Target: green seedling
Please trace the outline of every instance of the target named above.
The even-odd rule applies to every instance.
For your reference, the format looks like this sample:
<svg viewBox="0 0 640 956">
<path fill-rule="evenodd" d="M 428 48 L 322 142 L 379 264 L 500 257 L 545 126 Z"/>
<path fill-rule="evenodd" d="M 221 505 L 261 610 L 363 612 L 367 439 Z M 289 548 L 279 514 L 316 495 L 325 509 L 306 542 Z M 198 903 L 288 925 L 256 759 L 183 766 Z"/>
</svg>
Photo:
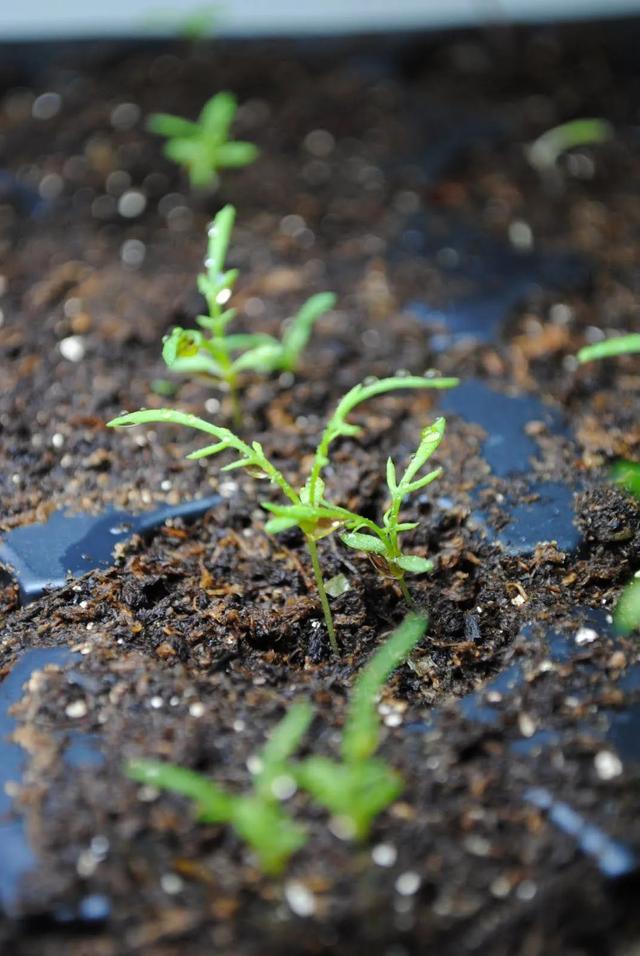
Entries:
<svg viewBox="0 0 640 956">
<path fill-rule="evenodd" d="M 640 352 L 640 334 L 630 334 L 619 336 L 584 347 L 578 352 L 577 357 L 579 362 L 584 363 L 595 360 Z"/>
<path fill-rule="evenodd" d="M 164 341 L 162 354 L 167 367 L 177 373 L 203 376 L 209 381 L 224 384 L 230 394 L 234 420 L 237 428 L 242 423 L 238 392 L 239 376 L 246 371 L 268 374 L 278 371 L 295 371 L 302 351 L 308 342 L 315 322 L 335 305 L 335 296 L 330 293 L 319 293 L 308 299 L 285 330 L 280 340 L 266 334 L 227 334 L 227 327 L 236 315 L 236 309 L 228 307 L 238 275 L 238 269 L 225 269 L 225 261 L 235 218 L 235 208 L 229 204 L 219 211 L 209 229 L 207 256 L 205 260 L 206 272 L 198 277 L 198 287 L 207 304 L 208 314 L 197 316 L 198 329 L 174 328 Z"/>
<path fill-rule="evenodd" d="M 627 634 L 640 626 L 640 571 L 636 571 L 633 579 L 624 589 L 615 609 L 614 616 L 614 622 L 617 632 Z M 636 498 L 640 500 L 640 463 L 623 460 L 616 463 L 612 469 L 612 476 L 613 480 Z"/>
<path fill-rule="evenodd" d="M 365 839 L 376 816 L 398 796 L 402 789 L 402 780 L 384 760 L 374 757 L 380 741 L 380 718 L 377 712 L 377 698 L 382 687 L 390 675 L 407 657 L 425 634 L 427 623 L 426 618 L 410 613 L 400 626 L 376 653 L 357 680 L 353 691 L 341 739 L 339 762 L 326 757 L 312 756 L 301 763 L 296 772 L 296 778 L 302 788 L 306 790 L 339 821 L 343 833 L 359 840 Z"/>
<path fill-rule="evenodd" d="M 274 534 L 293 528 L 300 528 L 309 553 L 329 637 L 334 653 L 338 653 L 336 634 L 318 555 L 317 541 L 339 530 L 349 532 L 365 526 L 376 534 L 377 525 L 359 515 L 332 503 L 326 497 L 323 473 L 329 462 L 329 450 L 333 442 L 340 437 L 353 437 L 359 434 L 360 428 L 348 420 L 349 414 L 359 405 L 371 398 L 397 389 L 438 389 L 454 387 L 459 381 L 453 378 L 427 378 L 407 376 L 382 379 L 356 385 L 340 401 L 324 430 L 314 456 L 308 478 L 301 488 L 295 488 L 266 456 L 261 444 L 255 441 L 250 445 L 226 428 L 212 424 L 196 416 L 173 409 L 142 410 L 117 417 L 107 424 L 111 427 L 116 427 L 155 423 L 181 425 L 201 431 L 215 438 L 215 442 L 188 455 L 191 460 L 208 457 L 230 449 L 236 458 L 224 467 L 224 471 L 240 468 L 245 469 L 251 476 L 268 480 L 280 490 L 289 504 L 264 503 L 263 507 L 274 516 L 266 523 L 266 530 Z M 401 530 L 401 525 L 397 525 L 395 531 Z"/>
<path fill-rule="evenodd" d="M 423 430 L 420 443 L 399 482 L 393 461 L 388 458 L 386 474 L 391 503 L 383 516 L 382 527 L 371 520 L 363 520 L 362 525 L 340 536 L 343 543 L 354 550 L 366 552 L 381 574 L 395 579 L 409 604 L 413 603 L 405 581 L 406 574 L 422 574 L 433 570 L 433 561 L 420 556 L 402 553 L 398 538 L 400 533 L 412 530 L 419 525 L 415 522 L 399 522 L 400 507 L 407 496 L 425 487 L 442 474 L 442 468 L 436 468 L 425 475 L 419 476 L 420 471 L 441 443 L 445 429 L 445 418 L 440 418 Z M 363 533 L 361 528 L 366 528 L 367 532 Z"/>
<path fill-rule="evenodd" d="M 151 114 L 147 127 L 154 133 L 166 137 L 165 154 L 169 159 L 186 168 L 193 188 L 217 187 L 220 169 L 243 167 L 253 162 L 258 154 L 257 146 L 249 142 L 229 140 L 229 131 L 237 110 L 237 101 L 231 93 L 220 92 L 206 102 L 196 122 L 166 113 Z"/>
<path fill-rule="evenodd" d="M 278 875 L 284 868 L 288 860 L 306 841 L 305 831 L 282 809 L 282 801 L 295 790 L 294 769 L 290 759 L 297 748 L 313 717 L 311 705 L 298 701 L 275 728 L 262 752 L 255 760 L 256 771 L 252 790 L 247 794 L 232 794 L 196 772 L 162 761 L 139 759 L 129 761 L 126 768 L 128 776 L 139 782 L 186 796 L 195 801 L 197 817 L 202 823 L 227 824 L 254 850 L 263 872 Z"/>
<path fill-rule="evenodd" d="M 542 174 L 554 169 L 560 156 L 565 152 L 576 147 L 593 145 L 609 141 L 613 136 L 613 129 L 609 123 L 602 119 L 596 118 L 574 119 L 548 130 L 526 148 L 526 154 L 530 163 Z"/>
<path fill-rule="evenodd" d="M 623 460 L 619 460 L 612 468 L 611 475 L 614 481 L 635 497 L 640 499 L 640 463 Z"/>
<path fill-rule="evenodd" d="M 636 572 L 632 581 L 626 585 L 618 601 L 614 615 L 614 623 L 617 631 L 622 634 L 627 634 L 634 630 L 640 626 L 640 571 Z"/>
<path fill-rule="evenodd" d="M 179 17 L 174 10 L 166 9 L 160 9 L 150 10 L 144 17 L 142 22 L 145 27 L 154 32 L 178 36 L 193 44 L 213 37 L 221 17 L 221 10 L 217 5 L 196 6 Z"/>
<path fill-rule="evenodd" d="M 618 632 L 626 634 L 640 626 L 640 571 L 638 571 L 631 582 L 625 588 L 614 611 L 614 623 Z M 621 335 L 583 348 L 578 352 L 577 358 L 581 363 L 640 352 L 640 334 Z M 640 464 L 623 460 L 616 463 L 612 470 L 612 479 L 640 500 Z"/>
</svg>

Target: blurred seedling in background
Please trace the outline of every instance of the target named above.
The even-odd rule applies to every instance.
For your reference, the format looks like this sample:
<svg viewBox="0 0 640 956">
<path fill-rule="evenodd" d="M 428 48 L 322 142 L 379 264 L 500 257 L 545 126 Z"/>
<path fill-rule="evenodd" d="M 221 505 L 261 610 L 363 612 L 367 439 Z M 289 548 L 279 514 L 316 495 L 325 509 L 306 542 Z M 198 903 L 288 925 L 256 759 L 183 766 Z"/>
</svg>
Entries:
<svg viewBox="0 0 640 956">
<path fill-rule="evenodd" d="M 577 359 L 582 363 L 628 354 L 640 353 L 640 334 L 630 334 L 611 338 L 583 348 L 578 352 Z M 626 634 L 640 626 L 640 571 L 637 571 L 632 582 L 625 587 L 616 607 L 614 615 L 615 626 L 618 631 Z M 612 470 L 612 479 L 640 501 L 640 464 L 623 460 L 616 463 Z"/>
<path fill-rule="evenodd" d="M 164 149 L 165 155 L 174 162 L 186 168 L 193 189 L 216 188 L 219 180 L 219 170 L 243 167 L 253 162 L 258 154 L 257 147 L 250 142 L 229 140 L 229 131 L 237 110 L 237 100 L 230 92 L 220 92 L 206 102 L 196 122 L 175 115 L 162 113 L 152 114 L 147 122 L 149 130 L 168 139 Z"/>
<path fill-rule="evenodd" d="M 531 165 L 543 176 L 556 174 L 558 159 L 565 153 L 572 149 L 582 146 L 591 146 L 612 140 L 614 133 L 613 127 L 605 120 L 598 118 L 575 119 L 559 125 L 548 130 L 525 148 L 527 158 Z"/>
<path fill-rule="evenodd" d="M 241 839 L 250 846 L 257 856 L 261 869 L 266 873 L 276 875 L 282 871 L 289 859 L 306 841 L 305 831 L 282 809 L 282 802 L 295 792 L 296 782 L 289 760 L 298 747 L 313 717 L 311 705 L 298 701 L 275 728 L 262 752 L 249 761 L 254 779 L 253 788 L 249 794 L 231 793 L 194 771 L 166 762 L 148 759 L 135 759 L 128 762 L 126 770 L 129 777 L 144 784 L 183 795 L 195 801 L 197 817 L 202 823 L 230 825 Z"/>
<path fill-rule="evenodd" d="M 195 7 L 180 16 L 175 10 L 168 8 L 149 11 L 144 18 L 144 24 L 149 30 L 162 35 L 173 35 L 194 44 L 214 36 L 222 17 L 222 7 L 212 4 Z"/>
<path fill-rule="evenodd" d="M 299 785 L 332 814 L 343 836 L 362 840 L 366 838 L 377 815 L 394 801 L 402 789 L 402 779 L 386 762 L 374 756 L 379 745 L 381 720 L 377 710 L 378 696 L 383 685 L 391 674 L 408 656 L 424 635 L 427 625 L 426 618 L 410 613 L 387 641 L 379 648 L 356 681 L 352 694 L 341 738 L 339 761 L 320 756 L 311 756 L 298 765 L 295 775 Z"/>
<path fill-rule="evenodd" d="M 334 504 L 325 497 L 325 484 L 322 474 L 329 464 L 329 448 L 337 438 L 358 436 L 361 429 L 347 420 L 349 415 L 360 404 L 378 395 L 400 389 L 438 389 L 454 387 L 459 381 L 453 378 L 427 378 L 408 376 L 389 378 L 358 384 L 341 399 L 323 432 L 313 459 L 309 476 L 301 488 L 294 488 L 280 471 L 265 455 L 262 445 L 256 441 L 249 445 L 228 429 L 208 422 L 196 416 L 173 409 L 142 410 L 117 417 L 107 424 L 112 427 L 159 423 L 181 425 L 207 433 L 217 441 L 186 456 L 192 460 L 207 457 L 229 450 L 235 454 L 235 460 L 224 466 L 222 471 L 243 468 L 253 477 L 266 479 L 276 486 L 289 502 L 285 505 L 264 502 L 263 507 L 273 515 L 264 528 L 273 534 L 297 527 L 303 534 L 310 558 L 332 649 L 337 655 L 338 647 L 334 625 L 318 554 L 317 541 L 337 531 L 354 532 L 365 527 L 385 546 L 389 559 L 388 565 L 401 571 L 412 570 L 411 566 L 403 568 L 397 545 L 397 535 L 404 527 L 393 516 L 395 504 L 390 508 L 388 526 L 381 528 L 362 516 Z M 439 420 L 423 441 L 401 481 L 396 487 L 394 503 L 415 485 L 414 476 L 440 441 L 445 422 Z M 425 483 L 437 476 L 433 473 L 423 479 Z"/>
<path fill-rule="evenodd" d="M 425 487 L 442 474 L 442 468 L 437 468 L 422 476 L 418 474 L 441 443 L 445 430 L 445 418 L 440 418 L 423 430 L 420 443 L 401 479 L 397 479 L 396 468 L 392 460 L 388 458 L 386 474 L 391 503 L 383 516 L 382 527 L 372 521 L 363 519 L 362 524 L 340 536 L 342 542 L 350 548 L 367 553 L 373 564 L 384 575 L 397 581 L 403 595 L 409 604 L 413 603 L 405 581 L 406 574 L 423 574 L 433 570 L 433 562 L 421 556 L 403 553 L 399 544 L 398 537 L 400 533 L 412 530 L 419 526 L 417 522 L 400 522 L 399 515 L 403 502 L 407 496 Z M 363 534 L 363 527 L 368 531 Z"/>
<path fill-rule="evenodd" d="M 582 348 L 577 355 L 578 361 L 582 364 L 595 360 L 629 354 L 640 353 L 640 334 L 636 333 L 614 337 Z"/>
<path fill-rule="evenodd" d="M 238 382 L 240 374 L 251 371 L 264 375 L 279 371 L 295 372 L 302 351 L 310 338 L 315 322 L 335 305 L 335 296 L 330 293 L 319 293 L 309 298 L 286 327 L 280 340 L 264 333 L 227 334 L 227 327 L 236 315 L 236 310 L 228 306 L 239 271 L 225 269 L 225 260 L 235 219 L 235 208 L 228 205 L 219 211 L 209 229 L 207 256 L 205 260 L 206 272 L 198 277 L 198 287 L 207 302 L 208 314 L 196 317 L 200 330 L 177 327 L 165 338 L 162 355 L 167 367 L 180 374 L 203 376 L 209 381 L 224 385 L 229 390 L 235 426 L 240 427 L 242 419 L 238 394 Z"/>
<path fill-rule="evenodd" d="M 426 632 L 427 618 L 410 613 L 383 645 L 378 649 L 355 682 L 341 738 L 340 761 L 313 756 L 296 763 L 292 759 L 313 718 L 312 706 L 305 702 L 297 701 L 274 730 L 262 752 L 248 761 L 254 780 L 252 791 L 246 794 L 231 793 L 199 773 L 177 765 L 152 759 L 132 759 L 125 765 L 128 777 L 145 785 L 179 794 L 195 802 L 197 819 L 204 824 L 227 824 L 254 852 L 264 873 L 279 875 L 293 854 L 305 844 L 307 838 L 304 830 L 281 806 L 300 787 L 331 812 L 345 837 L 365 840 L 375 819 L 402 791 L 402 779 L 386 762 L 374 756 L 380 741 L 380 721 L 377 704 L 381 688 L 394 670 L 405 661 Z"/>
</svg>

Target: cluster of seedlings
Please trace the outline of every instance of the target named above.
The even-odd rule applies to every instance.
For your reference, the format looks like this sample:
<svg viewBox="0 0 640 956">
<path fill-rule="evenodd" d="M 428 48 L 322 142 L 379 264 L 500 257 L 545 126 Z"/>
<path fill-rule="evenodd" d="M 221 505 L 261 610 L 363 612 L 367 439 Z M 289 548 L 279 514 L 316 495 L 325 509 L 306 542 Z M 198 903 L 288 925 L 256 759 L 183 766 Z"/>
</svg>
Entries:
<svg viewBox="0 0 640 956">
<path fill-rule="evenodd" d="M 409 606 L 414 604 L 404 578 L 433 570 L 432 559 L 402 550 L 400 536 L 418 526 L 400 519 L 404 499 L 434 482 L 442 470 L 425 468 L 445 435 L 445 420 L 441 418 L 423 428 L 416 450 L 403 471 L 390 458 L 385 465 L 389 503 L 379 523 L 334 501 L 324 481 L 332 447 L 339 438 L 357 436 L 361 429 L 348 417 L 364 402 L 394 390 L 439 389 L 454 387 L 458 379 L 404 375 L 365 380 L 345 393 L 324 427 L 304 483 L 292 483 L 265 453 L 259 441 L 247 441 L 238 434 L 243 428 L 241 387 L 245 374 L 295 373 L 316 321 L 333 307 L 336 297 L 328 291 L 311 296 L 284 326 L 280 339 L 260 332 L 234 333 L 229 330 L 237 312 L 230 303 L 239 272 L 225 265 L 236 214 L 232 205 L 222 207 L 209 227 L 205 271 L 197 280 L 207 311 L 196 318 L 197 328 L 176 327 L 164 338 L 162 357 L 171 372 L 204 380 L 229 394 L 234 430 L 173 408 L 144 409 L 117 417 L 107 424 L 114 427 L 161 423 L 184 426 L 211 436 L 215 441 L 187 456 L 193 460 L 228 452 L 234 457 L 221 470 L 244 469 L 251 477 L 268 481 L 285 500 L 261 502 L 269 516 L 264 528 L 273 535 L 296 527 L 302 533 L 309 555 L 332 651 L 338 656 L 339 645 L 317 546 L 319 540 L 337 532 L 344 546 L 366 554 L 381 574 L 395 581 Z M 285 812 L 282 801 L 299 789 L 328 810 L 346 838 L 365 839 L 376 816 L 395 799 L 402 787 L 398 774 L 376 755 L 381 729 L 376 707 L 378 693 L 391 672 L 405 659 L 426 631 L 426 618 L 411 610 L 391 638 L 379 649 L 356 682 L 341 739 L 339 759 L 313 754 L 300 761 L 293 759 L 314 716 L 310 704 L 300 701 L 293 705 L 255 761 L 254 785 L 246 794 L 232 794 L 190 769 L 142 758 L 130 762 L 126 770 L 132 778 L 194 799 L 200 821 L 228 825 L 252 848 L 264 873 L 279 873 L 306 838 L 304 829 Z M 254 145 L 227 139 L 237 104 L 232 95 L 222 92 L 208 101 L 196 123 L 163 113 L 152 116 L 149 128 L 167 138 L 166 155 L 186 168 L 193 188 L 216 186 L 220 169 L 246 165 L 258 155 Z"/>
<path fill-rule="evenodd" d="M 425 487 L 441 474 L 439 468 L 420 474 L 444 436 L 445 421 L 442 417 L 424 429 L 417 450 L 399 480 L 393 461 L 387 461 L 386 474 L 390 503 L 380 525 L 335 503 L 329 498 L 323 474 L 329 463 L 330 448 L 339 437 L 356 436 L 361 429 L 347 419 L 351 412 L 368 399 L 396 389 L 441 389 L 456 386 L 457 378 L 396 376 L 358 384 L 341 399 L 321 435 L 306 482 L 295 488 L 265 454 L 260 442 L 247 443 L 234 431 L 175 409 L 145 409 L 117 417 L 107 424 L 116 427 L 161 423 L 185 426 L 212 436 L 216 441 L 187 456 L 194 460 L 229 451 L 236 457 L 222 470 L 244 469 L 253 477 L 270 481 L 288 501 L 285 505 L 266 502 L 262 505 L 272 516 L 265 529 L 274 534 L 296 527 L 302 532 L 310 558 L 331 646 L 337 655 L 338 643 L 317 548 L 317 541 L 339 530 L 342 542 L 348 547 L 368 554 L 381 573 L 396 580 L 407 602 L 413 604 L 405 582 L 405 575 L 424 573 L 433 569 L 433 562 L 423 556 L 403 553 L 398 536 L 418 525 L 400 521 L 400 509 L 407 496 Z M 240 376 L 247 371 L 262 374 L 295 370 L 317 319 L 333 306 L 334 295 L 322 292 L 309 298 L 283 332 L 281 339 L 260 333 L 227 334 L 227 326 L 237 315 L 229 304 L 239 271 L 226 269 L 225 262 L 236 211 L 228 205 L 219 211 L 209 229 L 206 272 L 199 276 L 198 287 L 207 304 L 208 314 L 197 316 L 198 329 L 174 328 L 164 341 L 162 356 L 169 369 L 180 374 L 204 377 L 207 381 L 224 386 L 230 395 L 235 429 L 240 430 L 243 420 L 239 391 Z"/>
<path fill-rule="evenodd" d="M 416 528 L 418 523 L 401 521 L 401 509 L 407 497 L 426 487 L 440 475 L 442 469 L 426 467 L 445 435 L 445 420 L 440 418 L 423 428 L 417 448 L 403 470 L 390 459 L 386 463 L 387 506 L 379 522 L 350 510 L 334 499 L 326 483 L 332 445 L 340 438 L 357 436 L 361 430 L 349 417 L 362 403 L 393 390 L 446 389 L 459 384 L 456 378 L 402 375 L 364 381 L 345 393 L 324 427 L 303 484 L 293 482 L 266 455 L 260 442 L 243 439 L 242 385 L 246 374 L 295 373 L 316 321 L 332 308 L 336 299 L 329 291 L 311 296 L 285 325 L 279 338 L 259 332 L 229 332 L 237 311 L 230 303 L 239 272 L 225 265 L 235 219 L 234 207 L 227 205 L 218 212 L 209 228 L 205 272 L 198 277 L 198 288 L 206 302 L 206 313 L 197 316 L 197 328 L 176 327 L 165 338 L 161 355 L 171 372 L 204 379 L 229 394 L 234 430 L 173 408 L 145 409 L 119 416 L 107 424 L 116 427 L 161 423 L 183 426 L 209 435 L 214 441 L 187 456 L 195 460 L 228 452 L 233 457 L 221 470 L 244 469 L 251 477 L 268 481 L 284 500 L 261 502 L 268 515 L 265 531 L 276 534 L 295 528 L 301 532 L 308 551 L 331 648 L 338 656 L 339 644 L 318 550 L 318 540 L 336 533 L 344 546 L 367 555 L 380 573 L 395 582 L 408 605 L 414 605 L 405 577 L 432 571 L 434 562 L 424 555 L 404 552 L 400 535 Z M 381 734 L 375 700 L 385 680 L 419 642 L 426 630 L 426 617 L 410 611 L 401 626 L 376 653 L 355 684 L 337 759 L 319 755 L 294 758 L 315 715 L 307 702 L 295 702 L 255 761 L 253 785 L 249 792 L 234 795 L 192 770 L 144 758 L 130 762 L 126 771 L 133 779 L 192 798 L 202 822 L 229 825 L 254 851 L 264 872 L 279 873 L 306 838 L 304 829 L 284 810 L 283 802 L 299 790 L 328 810 L 346 836 L 364 840 L 376 816 L 400 793 L 401 781 L 395 772 L 375 755 Z M 216 187 L 221 169 L 244 166 L 258 156 L 253 144 L 228 139 L 237 104 L 231 93 L 220 93 L 205 104 L 197 123 L 163 113 L 151 117 L 150 128 L 166 138 L 165 155 L 185 167 L 193 188 Z M 573 146 L 607 140 L 611 129 L 601 120 L 578 120 L 549 131 L 528 148 L 528 158 L 540 171 L 554 167 L 560 154 Z M 580 352 L 580 361 L 640 348 L 640 335 L 605 344 Z M 633 605 L 636 624 L 640 614 L 640 581 L 622 599 L 619 615 L 627 618 Z"/>
</svg>

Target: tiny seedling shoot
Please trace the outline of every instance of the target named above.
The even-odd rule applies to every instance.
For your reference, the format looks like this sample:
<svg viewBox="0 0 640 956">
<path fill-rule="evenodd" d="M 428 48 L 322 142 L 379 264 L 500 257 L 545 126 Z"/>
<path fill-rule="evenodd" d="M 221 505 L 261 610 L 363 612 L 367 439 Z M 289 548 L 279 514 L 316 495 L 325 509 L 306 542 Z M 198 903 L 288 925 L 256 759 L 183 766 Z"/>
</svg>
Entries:
<svg viewBox="0 0 640 956">
<path fill-rule="evenodd" d="M 174 162 L 186 168 L 192 188 L 216 188 L 220 169 L 243 167 L 253 162 L 259 154 L 256 146 L 249 142 L 229 140 L 229 131 L 237 110 L 237 101 L 231 93 L 221 92 L 209 99 L 195 122 L 174 115 L 162 113 L 153 114 L 149 117 L 148 128 L 167 139 L 164 149 L 165 155 Z"/>
<path fill-rule="evenodd" d="M 367 553 L 374 564 L 381 573 L 396 580 L 407 603 L 413 604 L 405 579 L 406 573 L 421 574 L 433 570 L 433 562 L 419 555 L 403 554 L 398 541 L 398 534 L 418 527 L 416 522 L 400 522 L 399 517 L 401 507 L 405 498 L 423 488 L 442 474 L 442 468 L 437 468 L 420 477 L 419 472 L 441 443 L 445 429 L 445 419 L 441 417 L 423 430 L 420 443 L 399 482 L 393 460 L 388 459 L 386 476 L 390 497 L 390 504 L 383 516 L 382 527 L 372 521 L 363 519 L 361 524 L 354 529 L 341 535 L 342 542 L 350 548 Z M 362 528 L 366 528 L 368 533 L 362 533 Z"/>
<path fill-rule="evenodd" d="M 224 466 L 224 471 L 243 467 L 253 477 L 267 479 L 280 490 L 289 504 L 264 503 L 263 507 L 274 515 L 266 524 L 267 532 L 278 533 L 296 526 L 302 532 L 309 554 L 333 653 L 338 653 L 337 638 L 319 559 L 317 541 L 338 530 L 360 534 L 364 526 L 382 546 L 380 556 L 396 578 L 406 571 L 421 571 L 429 569 L 424 565 L 404 561 L 401 553 L 397 541 L 397 533 L 408 528 L 397 521 L 402 496 L 433 479 L 438 473 L 431 473 L 423 479 L 416 479 L 416 474 L 440 441 L 445 421 L 440 420 L 424 434 L 417 452 L 399 483 L 392 479 L 392 504 L 387 514 L 387 521 L 380 527 L 362 516 L 332 503 L 325 495 L 325 483 L 322 475 L 329 462 L 330 445 L 340 437 L 352 437 L 359 434 L 360 428 L 348 420 L 349 414 L 359 405 L 373 397 L 398 389 L 439 389 L 453 387 L 458 384 L 458 379 L 405 376 L 370 381 L 356 385 L 341 399 L 323 431 L 312 462 L 309 476 L 302 487 L 296 489 L 266 456 L 261 444 L 255 441 L 250 445 L 226 428 L 212 424 L 196 416 L 173 409 L 142 410 L 117 417 L 107 424 L 112 427 L 118 427 L 154 423 L 181 425 L 201 431 L 214 437 L 215 442 L 188 455 L 191 460 L 207 457 L 229 450 L 235 453 L 235 460 Z M 375 554 L 368 539 L 363 550 Z M 388 469 L 387 478 L 389 482 L 392 470 Z"/>
<path fill-rule="evenodd" d="M 613 129 L 607 121 L 599 118 L 582 118 L 572 120 L 549 129 L 526 148 L 526 155 L 532 166 L 542 175 L 554 171 L 558 160 L 563 153 L 580 146 L 587 146 L 605 142 L 613 138 Z"/>
<path fill-rule="evenodd" d="M 380 718 L 377 711 L 377 700 L 381 688 L 390 675 L 407 657 L 424 635 L 427 624 L 426 618 L 416 614 L 409 614 L 393 634 L 378 650 L 357 679 L 351 698 L 341 740 L 339 762 L 320 756 L 312 756 L 303 761 L 296 770 L 296 778 L 300 786 L 308 792 L 335 817 L 344 835 L 361 840 L 367 837 L 374 818 L 396 798 L 403 788 L 401 778 L 382 760 L 374 757 L 380 739 Z"/>
<path fill-rule="evenodd" d="M 278 371 L 295 371 L 301 353 L 309 340 L 315 321 L 333 307 L 336 297 L 331 293 L 319 293 L 309 298 L 285 329 L 280 340 L 266 334 L 227 334 L 227 327 L 236 315 L 236 310 L 228 306 L 239 271 L 225 269 L 225 260 L 235 219 L 235 208 L 228 205 L 219 211 L 209 229 L 207 256 L 205 260 L 206 272 L 198 277 L 198 287 L 207 304 L 208 314 L 197 316 L 199 330 L 175 327 L 165 339 L 162 354 L 167 367 L 176 373 L 204 376 L 207 380 L 222 384 L 229 390 L 235 426 L 239 427 L 242 419 L 238 394 L 238 380 L 241 373 L 249 371 L 266 374 Z"/>
<path fill-rule="evenodd" d="M 139 759 L 129 761 L 126 768 L 128 776 L 142 783 L 181 794 L 195 801 L 198 819 L 204 823 L 227 824 L 253 849 L 264 873 L 277 874 L 282 871 L 291 855 L 306 842 L 305 831 L 281 808 L 282 801 L 293 794 L 296 788 L 293 771 L 289 766 L 291 756 L 297 748 L 313 717 L 312 707 L 304 702 L 296 702 L 275 729 L 262 752 L 254 759 L 255 770 L 253 788 L 248 794 L 229 793 L 197 772 L 162 761 Z"/>
<path fill-rule="evenodd" d="M 577 358 L 581 363 L 633 353 L 640 353 L 640 334 L 632 334 L 617 336 L 582 348 L 578 353 Z M 638 571 L 631 582 L 624 589 L 616 607 L 614 618 L 616 629 L 622 633 L 629 633 L 640 626 L 640 571 Z M 640 464 L 628 461 L 620 461 L 614 466 L 612 474 L 613 479 L 635 497 L 640 499 Z"/>
<path fill-rule="evenodd" d="M 640 334 L 632 334 L 617 336 L 582 348 L 578 353 L 577 357 L 580 363 L 586 363 L 595 360 L 640 352 Z"/>
</svg>

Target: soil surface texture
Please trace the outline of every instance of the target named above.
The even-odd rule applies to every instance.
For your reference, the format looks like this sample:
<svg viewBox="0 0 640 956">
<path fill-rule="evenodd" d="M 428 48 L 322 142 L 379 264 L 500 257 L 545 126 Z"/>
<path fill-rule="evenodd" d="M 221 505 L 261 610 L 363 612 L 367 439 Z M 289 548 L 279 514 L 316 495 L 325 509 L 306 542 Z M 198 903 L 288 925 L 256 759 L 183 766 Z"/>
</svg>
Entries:
<svg viewBox="0 0 640 956">
<path fill-rule="evenodd" d="M 118 539 L 95 571 L 80 564 L 61 586 L 25 604 L 8 561 L 0 583 L 0 950 L 14 956 L 279 956 L 284 953 L 401 956 L 434 952 L 456 956 L 632 956 L 639 937 L 640 655 L 637 636 L 616 637 L 611 614 L 622 589 L 640 566 L 640 506 L 609 480 L 613 461 L 640 458 L 640 362 L 633 356 L 579 366 L 574 356 L 582 345 L 637 328 L 640 264 L 639 25 L 626 22 L 378 39 L 259 42 L 92 43 L 3 51 L 0 67 L 0 533 L 8 549 L 24 526 L 40 525 L 43 554 L 64 517 L 134 514 L 208 497 L 212 507 Z M 454 391 L 398 391 L 372 400 L 352 414 L 362 434 L 336 443 L 326 481 L 333 500 L 380 521 L 385 505 L 385 461 L 407 462 L 426 424 L 444 413 L 446 435 L 434 458 L 443 476 L 406 502 L 406 550 L 435 560 L 433 573 L 408 580 L 414 602 L 429 615 L 428 634 L 381 694 L 382 756 L 404 777 L 404 792 L 375 822 L 369 840 L 354 845 L 302 791 L 285 804 L 309 835 L 281 879 L 262 875 L 250 851 L 228 827 L 197 824 L 187 801 L 132 782 L 122 770 L 127 757 L 158 757 L 200 771 L 235 793 L 250 789 L 252 758 L 295 699 L 312 701 L 317 714 L 299 753 L 335 756 L 351 687 L 361 667 L 407 612 L 397 586 L 332 535 L 318 542 L 325 577 L 344 576 L 345 592 L 331 600 L 342 653 L 331 655 L 304 542 L 296 530 L 270 537 L 260 502 L 281 500 L 269 485 L 240 471 L 221 473 L 219 459 L 184 460 L 200 443 L 196 434 L 167 425 L 112 431 L 104 423 L 122 411 L 172 405 L 230 427 L 229 397 L 210 384 L 173 377 L 161 362 L 161 341 L 174 325 L 192 326 L 203 305 L 197 289 L 210 219 L 226 201 L 238 209 L 228 262 L 239 269 L 236 330 L 275 332 L 314 291 L 335 291 L 337 306 L 318 322 L 297 373 L 243 379 L 244 439 L 257 440 L 290 480 L 304 482 L 323 423 L 346 390 L 369 376 L 434 373 L 461 378 Z M 261 149 L 255 164 L 223 174 L 218 193 L 194 193 L 144 121 L 159 109 L 194 119 L 209 96 L 226 88 L 241 103 L 233 133 Z M 603 117 L 613 126 L 610 142 L 574 150 L 543 175 L 531 166 L 524 147 L 548 128 L 581 115 Z"/>
</svg>

